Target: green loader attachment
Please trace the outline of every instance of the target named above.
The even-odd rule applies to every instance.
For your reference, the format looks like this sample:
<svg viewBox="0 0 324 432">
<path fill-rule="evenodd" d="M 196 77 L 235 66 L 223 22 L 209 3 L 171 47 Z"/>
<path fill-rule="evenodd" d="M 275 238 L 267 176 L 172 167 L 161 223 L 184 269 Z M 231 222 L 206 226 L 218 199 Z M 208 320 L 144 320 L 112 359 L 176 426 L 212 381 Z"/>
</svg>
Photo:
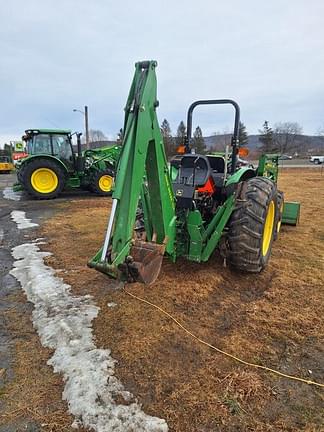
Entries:
<svg viewBox="0 0 324 432">
<path fill-rule="evenodd" d="M 103 246 L 89 262 L 89 266 L 119 280 L 131 282 L 137 281 L 149 284 L 155 281 L 158 276 L 164 255 L 168 256 L 174 263 L 179 256 L 197 262 L 206 262 L 217 248 L 233 267 L 246 272 L 260 272 L 269 261 L 273 241 L 278 237 L 281 224 L 285 222 L 286 206 L 283 193 L 277 190 L 278 158 L 274 155 L 263 155 L 258 168 L 237 166 L 240 109 L 236 102 L 228 99 L 195 101 L 189 108 L 187 119 L 187 133 L 183 154 L 175 156 L 168 165 L 156 112 L 157 104 L 156 61 L 136 62 L 134 75 L 125 109 L 124 140 L 117 168 L 115 186 L 112 197 L 112 207 Z M 197 155 L 191 147 L 192 118 L 194 109 L 201 105 L 215 105 L 228 104 L 234 108 L 235 115 L 231 152 L 228 148 L 224 154 Z"/>
</svg>

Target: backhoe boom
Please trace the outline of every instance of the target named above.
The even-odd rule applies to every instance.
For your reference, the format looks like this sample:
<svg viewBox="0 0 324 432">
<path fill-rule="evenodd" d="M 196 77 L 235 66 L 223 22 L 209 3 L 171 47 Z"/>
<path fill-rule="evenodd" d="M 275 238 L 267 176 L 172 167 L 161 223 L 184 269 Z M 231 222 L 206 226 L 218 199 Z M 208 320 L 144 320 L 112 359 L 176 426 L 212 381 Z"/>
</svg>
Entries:
<svg viewBox="0 0 324 432">
<path fill-rule="evenodd" d="M 175 199 L 171 184 L 161 133 L 156 114 L 156 109 L 158 105 L 157 97 L 157 87 L 155 69 L 157 65 L 156 61 L 136 62 L 135 73 L 125 108 L 124 137 L 122 151 L 117 169 L 115 188 L 113 195 L 113 204 L 105 240 L 104 246 L 89 263 L 89 266 L 117 278 L 129 280 L 139 280 L 147 283 L 156 278 L 160 268 L 164 252 L 172 255 L 174 250 L 175 228 L 176 221 L 175 212 Z M 147 238 L 145 241 L 134 238 L 134 229 L 140 196 L 142 197 L 145 219 L 150 226 L 146 231 Z"/>
</svg>

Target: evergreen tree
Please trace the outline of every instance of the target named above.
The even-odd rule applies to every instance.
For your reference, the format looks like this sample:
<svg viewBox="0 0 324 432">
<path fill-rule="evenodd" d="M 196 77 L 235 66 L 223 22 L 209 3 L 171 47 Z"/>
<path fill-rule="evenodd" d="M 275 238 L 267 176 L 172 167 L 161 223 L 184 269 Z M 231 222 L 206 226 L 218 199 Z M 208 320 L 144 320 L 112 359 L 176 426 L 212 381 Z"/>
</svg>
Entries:
<svg viewBox="0 0 324 432">
<path fill-rule="evenodd" d="M 177 148 L 178 147 L 185 144 L 186 130 L 186 129 L 185 125 L 183 121 L 181 121 L 177 129 L 176 144 Z"/>
<path fill-rule="evenodd" d="M 203 137 L 201 128 L 198 126 L 197 126 L 193 135 L 192 146 L 195 150 L 197 154 L 202 154 L 206 153 L 206 145 Z"/>
<path fill-rule="evenodd" d="M 239 122 L 239 146 L 244 146 L 248 145 L 248 134 L 246 130 L 246 127 L 243 122 Z"/>
<path fill-rule="evenodd" d="M 161 134 L 162 134 L 165 151 L 168 160 L 172 155 L 174 155 L 176 151 L 174 139 L 172 136 L 172 133 L 169 122 L 165 119 L 164 119 L 161 125 Z"/>
<path fill-rule="evenodd" d="M 261 143 L 261 148 L 263 152 L 267 153 L 271 153 L 274 149 L 275 145 L 274 144 L 273 130 L 272 129 L 269 125 L 269 121 L 264 121 L 263 128 L 262 130 L 259 130 L 260 136 L 259 135 L 259 140 Z"/>
</svg>

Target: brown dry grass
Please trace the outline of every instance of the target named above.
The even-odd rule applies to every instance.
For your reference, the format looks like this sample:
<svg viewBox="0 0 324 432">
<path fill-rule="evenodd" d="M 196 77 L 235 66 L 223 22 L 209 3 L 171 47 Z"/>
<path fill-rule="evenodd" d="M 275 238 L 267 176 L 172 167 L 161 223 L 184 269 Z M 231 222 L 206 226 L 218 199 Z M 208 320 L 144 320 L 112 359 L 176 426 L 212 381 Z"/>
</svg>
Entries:
<svg viewBox="0 0 324 432">
<path fill-rule="evenodd" d="M 0 397 L 6 407 L 5 412 L 0 412 L 0 426 L 11 426 L 17 432 L 27 430 L 27 422 L 31 419 L 42 426 L 42 430 L 48 432 L 63 432 L 72 430 L 70 426 L 74 419 L 68 414 L 66 404 L 62 400 L 62 378 L 53 372 L 52 368 L 46 364 L 50 356 L 51 351 L 41 346 L 39 339 L 33 328 L 30 315 L 32 309 L 31 305 L 26 309 L 25 304 L 26 300 L 24 294 L 21 292 L 10 296 L 9 301 L 15 306 L 3 316 L 11 336 L 15 342 L 14 350 L 15 354 L 14 361 L 14 379 L 1 390 Z"/>
<path fill-rule="evenodd" d="M 324 429 L 323 408 L 323 392 L 313 387 L 282 379 L 255 369 L 246 368 L 198 344 L 157 311 L 127 296 L 116 288 L 117 284 L 103 275 L 85 267 L 86 262 L 102 244 L 110 203 L 110 199 L 81 199 L 67 204 L 65 211 L 47 222 L 42 232 L 50 242 L 44 247 L 55 253 L 48 261 L 71 286 L 76 294 L 91 293 L 101 310 L 94 327 L 98 346 L 111 349 L 113 357 L 119 361 L 115 372 L 125 385 L 138 399 L 147 413 L 166 418 L 172 432 L 234 431 L 319 431 Z M 323 321 L 324 253 L 324 179 L 318 170 L 289 169 L 281 173 L 280 186 L 288 200 L 299 200 L 302 204 L 301 224 L 297 227 L 283 227 L 279 240 L 274 244 L 271 261 L 267 269 L 261 275 L 243 275 L 223 267 L 221 259 L 216 255 L 206 264 L 196 264 L 181 259 L 175 265 L 165 259 L 159 279 L 152 287 L 136 284 L 127 287 L 132 292 L 160 305 L 203 339 L 246 360 L 267 365 L 289 373 L 324 382 Z M 51 393 L 52 383 L 48 378 L 45 388 Z M 118 304 L 111 309 L 106 304 L 112 301 Z"/>
</svg>

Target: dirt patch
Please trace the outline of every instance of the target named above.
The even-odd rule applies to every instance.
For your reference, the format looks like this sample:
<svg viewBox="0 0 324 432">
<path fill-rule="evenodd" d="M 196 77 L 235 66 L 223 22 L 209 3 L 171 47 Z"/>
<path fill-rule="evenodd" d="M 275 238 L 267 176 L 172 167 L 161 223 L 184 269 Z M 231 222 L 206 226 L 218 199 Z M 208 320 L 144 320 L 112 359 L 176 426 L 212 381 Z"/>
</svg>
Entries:
<svg viewBox="0 0 324 432">
<path fill-rule="evenodd" d="M 184 432 L 235 431 L 319 431 L 324 429 L 323 392 L 313 387 L 285 380 L 258 370 L 246 368 L 200 345 L 154 309 L 131 298 L 118 288 L 118 284 L 99 273 L 86 267 L 86 263 L 102 244 L 111 202 L 106 199 L 76 200 L 65 207 L 64 211 L 46 222 L 42 233 L 49 241 L 43 248 L 54 252 L 48 261 L 72 287 L 75 294 L 92 294 L 96 303 L 101 309 L 94 330 L 98 347 L 111 349 L 113 357 L 118 360 L 116 375 L 138 399 L 146 413 L 165 418 L 171 431 Z M 324 382 L 324 327 L 323 320 L 324 246 L 323 240 L 324 180 L 319 171 L 296 169 L 281 171 L 280 186 L 287 200 L 297 200 L 302 202 L 301 224 L 297 227 L 283 227 L 280 237 L 274 244 L 271 261 L 267 269 L 260 275 L 244 275 L 223 267 L 223 261 L 216 253 L 207 264 L 197 264 L 182 259 L 173 264 L 165 258 L 160 276 L 153 286 L 148 287 L 138 284 L 126 287 L 130 291 L 159 305 L 173 315 L 200 337 L 220 348 L 252 362 L 261 363 L 285 372 Z M 47 377 L 46 392 L 56 389 L 50 397 L 58 404 L 62 385 L 58 376 Z M 72 420 L 67 417 L 61 427 L 68 427 Z M 117 303 L 113 308 L 107 303 Z"/>
</svg>

